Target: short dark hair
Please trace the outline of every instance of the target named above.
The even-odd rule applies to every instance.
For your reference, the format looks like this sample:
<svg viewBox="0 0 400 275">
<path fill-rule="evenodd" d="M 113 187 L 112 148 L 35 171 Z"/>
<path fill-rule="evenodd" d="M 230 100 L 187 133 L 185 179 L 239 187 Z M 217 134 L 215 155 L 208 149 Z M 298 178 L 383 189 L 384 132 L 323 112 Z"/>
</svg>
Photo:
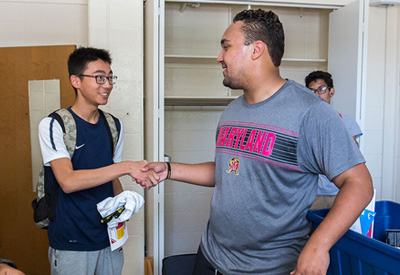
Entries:
<svg viewBox="0 0 400 275">
<path fill-rule="evenodd" d="M 68 67 L 69 75 L 75 75 L 82 74 L 85 70 L 88 64 L 89 63 L 100 59 L 107 63 L 111 65 L 112 61 L 111 57 L 109 52 L 105 50 L 89 47 L 82 47 L 77 49 L 69 56 L 68 63 Z"/>
<path fill-rule="evenodd" d="M 310 83 L 316 80 L 321 79 L 325 81 L 325 82 L 328 86 L 328 88 L 333 88 L 333 81 L 332 76 L 330 73 L 322 71 L 312 71 L 305 79 L 305 86 L 308 87 L 309 83 Z"/>
<path fill-rule="evenodd" d="M 266 44 L 268 49 L 268 52 L 273 63 L 276 67 L 280 66 L 284 51 L 285 42 L 283 26 L 279 19 L 278 15 L 277 15 L 271 11 L 265 11 L 261 9 L 256 10 L 245 10 L 239 13 L 234 17 L 233 22 L 243 21 L 243 24 L 241 28 L 243 32 L 245 40 L 245 45 L 249 45 L 255 41 L 260 40 Z"/>
</svg>

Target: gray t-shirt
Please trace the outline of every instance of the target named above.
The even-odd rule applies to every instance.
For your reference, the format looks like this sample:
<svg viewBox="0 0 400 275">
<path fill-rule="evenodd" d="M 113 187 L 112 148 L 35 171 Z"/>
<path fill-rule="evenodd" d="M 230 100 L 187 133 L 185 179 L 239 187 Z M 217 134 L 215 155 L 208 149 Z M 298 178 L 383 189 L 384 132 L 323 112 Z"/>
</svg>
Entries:
<svg viewBox="0 0 400 275">
<path fill-rule="evenodd" d="M 365 160 L 349 135 L 339 115 L 327 103 L 311 94 L 306 88 L 289 79 L 273 96 L 262 102 L 248 105 L 242 96 L 231 103 L 221 116 L 217 130 L 216 151 L 216 183 L 212 200 L 210 218 L 205 232 L 202 237 L 201 248 L 208 261 L 223 274 L 287 274 L 294 269 L 298 256 L 307 240 L 310 227 L 305 215 L 316 196 L 318 174 L 326 174 L 329 180 Z"/>
</svg>

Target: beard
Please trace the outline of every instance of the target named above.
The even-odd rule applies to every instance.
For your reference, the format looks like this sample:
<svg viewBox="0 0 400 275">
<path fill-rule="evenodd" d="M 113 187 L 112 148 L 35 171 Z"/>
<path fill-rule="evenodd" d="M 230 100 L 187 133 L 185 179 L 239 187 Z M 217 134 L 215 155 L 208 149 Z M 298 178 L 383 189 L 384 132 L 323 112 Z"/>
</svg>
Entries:
<svg viewBox="0 0 400 275">
<path fill-rule="evenodd" d="M 223 85 L 231 89 L 237 90 L 238 89 L 242 89 L 242 85 L 238 81 L 231 77 L 227 76 L 225 76 L 223 80 Z"/>
</svg>

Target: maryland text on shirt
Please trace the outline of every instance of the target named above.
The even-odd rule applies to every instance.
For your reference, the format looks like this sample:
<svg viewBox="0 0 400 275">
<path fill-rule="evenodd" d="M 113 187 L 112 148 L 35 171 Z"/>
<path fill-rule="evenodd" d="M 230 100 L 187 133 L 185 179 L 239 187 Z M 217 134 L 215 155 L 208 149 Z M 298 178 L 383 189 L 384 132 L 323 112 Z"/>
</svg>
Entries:
<svg viewBox="0 0 400 275">
<path fill-rule="evenodd" d="M 255 160 L 288 169 L 293 170 L 300 171 L 297 161 L 297 146 L 299 133 L 294 131 L 274 126 L 257 123 L 252 123 L 236 121 L 225 121 L 218 125 L 216 148 L 216 153 L 224 153 Z"/>
</svg>

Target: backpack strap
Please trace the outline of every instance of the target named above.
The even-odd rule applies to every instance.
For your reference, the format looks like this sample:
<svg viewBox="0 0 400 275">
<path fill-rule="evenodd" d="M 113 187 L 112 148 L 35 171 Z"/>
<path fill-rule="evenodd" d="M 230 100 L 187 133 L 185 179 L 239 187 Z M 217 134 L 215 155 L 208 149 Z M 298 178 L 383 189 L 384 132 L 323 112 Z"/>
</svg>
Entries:
<svg viewBox="0 0 400 275">
<path fill-rule="evenodd" d="M 74 153 L 75 149 L 77 136 L 77 132 L 75 120 L 70 112 L 66 109 L 59 109 L 49 115 L 57 120 L 61 126 L 63 130 L 63 137 L 66 147 L 71 159 Z"/>
<path fill-rule="evenodd" d="M 119 132 L 117 126 L 117 120 L 114 116 L 109 113 L 103 111 L 99 109 L 99 113 L 102 117 L 105 123 L 106 128 L 110 138 L 110 144 L 112 152 L 112 156 L 114 156 L 119 137 Z"/>
<path fill-rule="evenodd" d="M 39 173 L 39 176 L 36 188 L 37 197 L 37 201 L 38 200 L 45 196 L 46 194 L 45 190 L 48 190 L 49 186 L 48 185 L 47 179 L 45 177 L 46 174 L 45 171 L 47 167 L 45 166 L 44 165 Z M 53 118 L 58 121 L 63 131 L 64 135 L 64 141 L 65 139 L 65 126 L 64 121 L 62 117 L 64 117 L 64 115 L 60 116 L 60 114 L 58 113 L 59 110 L 61 114 L 65 113 L 63 112 L 65 111 L 61 111 L 63 109 L 57 110 L 52 113 L 48 115 L 48 117 Z M 70 150 L 75 147 L 69 146 L 69 150 L 67 147 L 68 152 L 72 155 L 74 151 L 70 152 Z M 75 124 L 75 122 L 73 119 L 73 123 Z M 57 189 L 58 187 L 58 183 L 56 187 Z M 76 133 L 76 128 L 75 131 Z M 76 136 L 75 139 L 76 141 Z"/>
<path fill-rule="evenodd" d="M 73 155 L 75 150 L 77 134 L 76 125 L 75 121 L 71 113 L 66 109 L 59 109 L 50 114 L 49 117 L 51 117 L 58 121 L 63 131 L 63 139 L 71 159 Z M 55 219 L 56 206 L 57 202 L 59 189 L 60 187 L 57 181 L 56 183 L 53 192 L 50 197 L 51 202 L 50 207 L 49 220 L 51 221 Z M 47 179 L 45 177 L 44 181 L 45 189 L 49 190 L 49 184 Z M 51 169 L 51 167 L 45 167 L 45 169 Z"/>
</svg>

